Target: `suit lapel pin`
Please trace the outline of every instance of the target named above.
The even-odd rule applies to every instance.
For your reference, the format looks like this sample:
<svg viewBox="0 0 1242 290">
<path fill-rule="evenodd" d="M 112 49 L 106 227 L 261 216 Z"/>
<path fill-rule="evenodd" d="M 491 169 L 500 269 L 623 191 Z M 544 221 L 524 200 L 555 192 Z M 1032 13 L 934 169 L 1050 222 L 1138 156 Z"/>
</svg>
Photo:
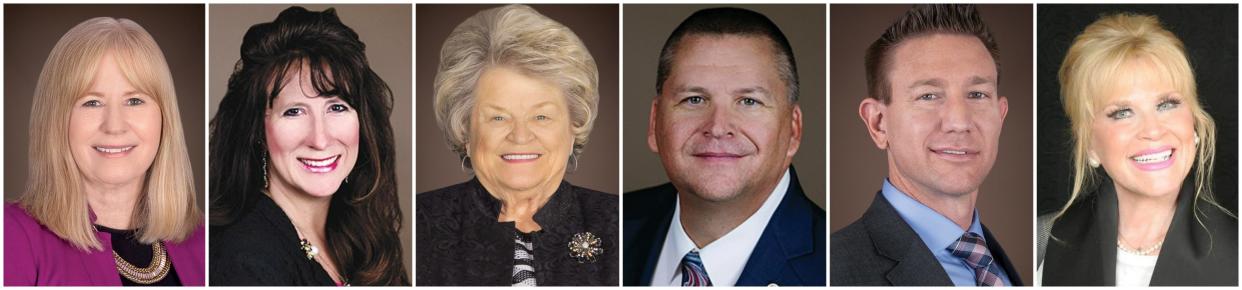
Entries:
<svg viewBox="0 0 1242 290">
<path fill-rule="evenodd" d="M 568 245 L 570 252 L 570 256 L 575 259 L 580 263 L 593 263 L 597 260 L 597 256 L 601 255 L 603 252 L 601 245 L 601 240 L 591 232 L 585 232 L 581 233 L 575 233 Z"/>
</svg>

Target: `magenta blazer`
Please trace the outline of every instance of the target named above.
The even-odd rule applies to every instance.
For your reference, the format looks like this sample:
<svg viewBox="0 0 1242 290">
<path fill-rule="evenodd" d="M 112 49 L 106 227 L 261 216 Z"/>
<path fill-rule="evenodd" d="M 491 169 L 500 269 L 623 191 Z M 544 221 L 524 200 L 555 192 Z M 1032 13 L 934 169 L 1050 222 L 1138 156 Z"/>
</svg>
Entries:
<svg viewBox="0 0 1242 290">
<path fill-rule="evenodd" d="M 4 286 L 43 286 L 47 285 L 70 286 L 122 286 L 121 278 L 116 268 L 112 252 L 111 237 L 107 232 L 97 231 L 96 235 L 105 250 L 84 252 L 76 248 L 69 242 L 60 238 L 17 205 L 10 203 L 4 206 Z M 185 286 L 204 286 L 205 278 L 205 255 L 204 227 L 200 224 L 186 240 L 180 243 L 165 242 L 168 254 L 178 277 Z"/>
</svg>

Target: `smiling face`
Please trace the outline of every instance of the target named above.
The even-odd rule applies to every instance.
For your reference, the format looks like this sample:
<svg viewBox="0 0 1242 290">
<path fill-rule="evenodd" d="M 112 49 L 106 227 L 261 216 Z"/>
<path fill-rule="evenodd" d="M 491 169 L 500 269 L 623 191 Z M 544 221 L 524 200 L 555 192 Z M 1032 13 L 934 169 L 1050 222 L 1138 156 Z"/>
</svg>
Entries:
<svg viewBox="0 0 1242 290">
<path fill-rule="evenodd" d="M 112 185 L 141 184 L 154 159 L 160 143 L 162 124 L 162 114 L 154 97 L 139 91 L 126 79 L 113 54 L 107 53 L 100 59 L 97 70 L 88 90 L 74 102 L 69 121 L 69 142 L 73 158 L 87 183 Z"/>
<path fill-rule="evenodd" d="M 1091 157 L 1099 161 L 1114 182 L 1118 191 L 1151 196 L 1165 196 L 1176 195 L 1193 164 L 1196 152 L 1194 118 L 1187 98 L 1181 94 L 1167 77 L 1163 77 L 1158 66 L 1145 57 L 1127 61 L 1117 69 L 1118 75 L 1112 88 L 1098 99 L 1091 127 Z"/>
<path fill-rule="evenodd" d="M 529 77 L 514 69 L 502 66 L 487 68 L 480 77 L 475 88 L 475 105 L 470 118 L 470 135 L 468 146 L 471 163 L 480 182 L 492 191 L 521 192 L 536 189 L 555 189 L 563 178 L 574 139 L 566 99 L 559 87 L 548 81 Z"/>
<path fill-rule="evenodd" d="M 877 134 L 873 132 L 877 143 L 888 152 L 890 181 L 909 194 L 924 195 L 930 194 L 956 196 L 974 194 L 991 169 L 997 156 L 998 141 L 1008 102 L 998 94 L 996 66 L 988 51 L 978 39 L 972 36 L 941 34 L 932 34 L 904 40 L 893 52 L 888 74 L 891 99 L 884 107 Z"/>
<path fill-rule="evenodd" d="M 789 100 L 785 83 L 779 78 L 773 45 L 767 38 L 731 35 L 689 35 L 681 40 L 662 92 L 653 100 L 648 136 L 648 147 L 659 155 L 671 182 L 681 191 L 709 201 L 729 201 L 740 197 L 765 194 L 774 188 L 789 165 L 800 144 L 801 130 L 801 113 L 799 108 Z"/>
<path fill-rule="evenodd" d="M 320 96 L 314 87 L 310 77 L 310 69 L 305 66 L 291 69 L 283 83 L 283 88 L 270 105 L 265 115 L 266 143 L 269 155 L 269 185 L 274 190 L 282 190 L 286 192 L 303 193 L 316 197 L 328 197 L 334 194 L 352 170 L 358 158 L 359 142 L 359 122 L 356 110 L 337 96 Z"/>
</svg>

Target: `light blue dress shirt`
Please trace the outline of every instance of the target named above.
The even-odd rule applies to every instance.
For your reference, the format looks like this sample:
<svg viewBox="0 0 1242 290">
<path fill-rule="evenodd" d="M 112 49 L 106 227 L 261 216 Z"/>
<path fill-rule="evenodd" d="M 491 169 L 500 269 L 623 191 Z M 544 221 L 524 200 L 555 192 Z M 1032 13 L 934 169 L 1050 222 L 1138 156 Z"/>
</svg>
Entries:
<svg viewBox="0 0 1242 290">
<path fill-rule="evenodd" d="M 976 286 L 974 270 L 962 259 L 953 255 L 947 248 L 959 239 L 965 232 L 953 221 L 912 198 L 892 185 L 886 178 L 883 183 L 882 194 L 896 210 L 903 220 L 915 231 L 942 266 L 952 281 L 957 286 Z M 969 231 L 984 237 L 979 215 L 976 209 Z M 997 267 L 1001 270 L 1000 276 L 1006 286 L 1013 285 L 1003 267 Z"/>
</svg>

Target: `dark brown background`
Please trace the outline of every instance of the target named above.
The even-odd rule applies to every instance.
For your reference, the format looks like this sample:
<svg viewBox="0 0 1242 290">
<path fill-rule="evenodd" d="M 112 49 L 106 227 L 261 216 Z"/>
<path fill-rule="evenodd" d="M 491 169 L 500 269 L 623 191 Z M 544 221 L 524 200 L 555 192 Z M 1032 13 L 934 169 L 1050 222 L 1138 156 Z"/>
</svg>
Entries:
<svg viewBox="0 0 1242 290">
<path fill-rule="evenodd" d="M 990 174 L 981 186 L 977 206 L 981 220 L 999 240 L 1024 281 L 1033 281 L 1032 252 L 1033 225 L 1032 196 L 1032 115 L 1034 103 L 1032 97 L 1032 8 L 1029 4 L 1012 5 L 980 5 L 979 10 L 999 45 L 1001 59 L 1000 94 L 1007 97 L 1009 106 L 999 143 L 1000 152 Z M 832 173 L 830 223 L 833 232 L 855 221 L 869 206 L 887 174 L 887 154 L 874 146 L 857 112 L 858 104 L 867 96 L 863 61 L 865 50 L 898 17 L 909 9 L 910 5 L 831 5 L 831 94 L 832 98 L 831 131 L 832 141 L 830 169 Z"/>
<path fill-rule="evenodd" d="M 6 4 L 5 9 L 4 50 L 4 104 L 5 108 L 4 129 L 5 144 L 4 148 L 5 200 L 12 200 L 23 192 L 27 176 L 29 125 L 32 97 L 43 65 L 56 42 L 71 28 L 88 19 L 98 17 L 128 18 L 142 26 L 155 40 L 162 50 L 171 71 L 175 86 L 183 129 L 194 175 L 198 202 L 201 209 L 205 203 L 204 170 L 204 148 L 203 87 L 204 33 L 203 4 L 177 5 L 38 5 Z"/>
<path fill-rule="evenodd" d="M 411 34 L 410 4 L 386 5 L 354 5 L 335 4 L 331 5 L 300 5 L 312 11 L 321 11 L 334 6 L 340 20 L 355 31 L 366 46 L 366 54 L 372 68 L 392 89 L 393 109 L 390 119 L 396 145 L 398 189 L 403 218 L 403 226 L 400 234 L 407 271 L 412 274 L 412 265 L 407 262 L 412 260 L 411 233 L 412 216 L 410 187 L 411 159 L 410 111 L 412 104 L 410 100 L 411 83 L 410 68 Z M 273 21 L 281 11 L 291 6 L 286 4 L 272 5 L 224 5 L 214 4 L 210 6 L 211 15 L 210 46 L 210 106 L 212 117 L 225 92 L 228 78 L 240 57 L 239 53 L 244 33 L 253 25 Z"/>
<path fill-rule="evenodd" d="M 582 40 L 597 63 L 599 74 L 599 101 L 597 118 L 584 152 L 579 159 L 577 172 L 567 172 L 565 179 L 575 185 L 616 194 L 618 187 L 618 127 L 617 123 L 618 17 L 618 6 L 614 4 L 598 5 L 529 5 L 540 13 L 568 27 Z M 461 160 L 458 155 L 450 150 L 435 120 L 433 103 L 434 99 L 433 83 L 439 64 L 440 50 L 449 34 L 455 27 L 476 13 L 500 5 L 435 5 L 419 4 L 416 9 L 417 28 L 416 37 L 419 44 L 416 49 L 417 71 L 417 140 L 417 164 L 416 191 L 421 193 L 470 180 L 473 175 L 462 170 Z"/>
<path fill-rule="evenodd" d="M 648 5 L 625 5 L 625 89 L 624 144 L 625 168 L 624 191 L 632 191 L 669 182 L 667 176 L 657 154 L 650 151 L 647 145 L 647 131 L 651 102 L 655 95 L 655 84 L 659 53 L 664 43 L 675 28 L 695 11 L 711 7 L 732 6 L 753 10 L 765 15 L 779 26 L 792 46 L 798 67 L 800 86 L 799 102 L 803 113 L 803 135 L 800 147 L 793 161 L 805 194 L 821 207 L 825 206 L 825 99 L 824 53 L 825 49 L 825 6 L 821 4 L 798 5 L 688 5 L 650 4 Z"/>
</svg>

